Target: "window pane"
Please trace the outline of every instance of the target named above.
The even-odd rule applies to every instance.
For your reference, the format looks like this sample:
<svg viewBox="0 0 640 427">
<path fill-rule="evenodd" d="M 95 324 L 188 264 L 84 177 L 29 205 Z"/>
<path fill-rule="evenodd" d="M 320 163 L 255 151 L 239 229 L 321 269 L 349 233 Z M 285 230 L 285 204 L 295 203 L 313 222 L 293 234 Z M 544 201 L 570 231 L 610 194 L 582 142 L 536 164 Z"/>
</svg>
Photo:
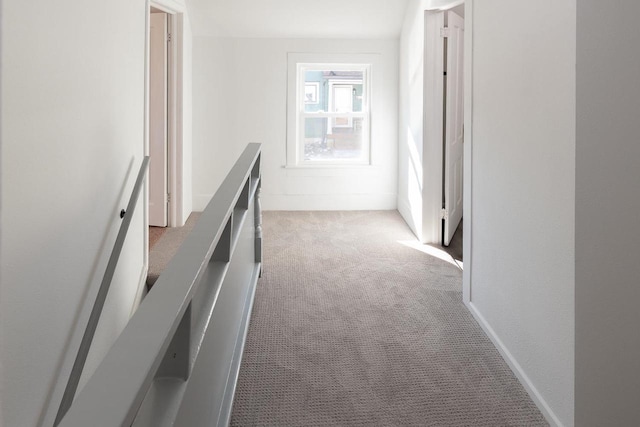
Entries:
<svg viewBox="0 0 640 427">
<path fill-rule="evenodd" d="M 323 107 L 325 95 L 321 90 L 322 88 L 322 74 L 318 71 L 305 71 L 304 94 L 304 98 L 305 112 L 312 112 L 323 111 Z"/>
<path fill-rule="evenodd" d="M 363 86 L 364 71 L 309 70 L 305 70 L 304 75 L 304 112 L 363 112 L 364 95 Z"/>
<path fill-rule="evenodd" d="M 353 112 L 363 112 L 363 84 L 361 79 L 360 81 L 353 84 L 353 90 L 352 88 L 353 96 Z"/>
<path fill-rule="evenodd" d="M 322 118 L 305 118 L 304 121 L 304 161 L 348 160 L 361 159 L 363 156 L 363 118 L 344 116 L 346 117 Z"/>
</svg>

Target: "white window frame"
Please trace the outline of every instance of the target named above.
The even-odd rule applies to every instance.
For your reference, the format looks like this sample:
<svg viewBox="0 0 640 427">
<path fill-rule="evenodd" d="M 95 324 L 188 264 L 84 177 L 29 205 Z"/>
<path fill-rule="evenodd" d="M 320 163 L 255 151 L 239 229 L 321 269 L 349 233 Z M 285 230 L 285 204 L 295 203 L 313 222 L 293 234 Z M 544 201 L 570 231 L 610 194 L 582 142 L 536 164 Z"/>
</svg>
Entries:
<svg viewBox="0 0 640 427">
<path fill-rule="evenodd" d="M 372 165 L 372 137 L 371 133 L 373 96 L 373 75 L 374 67 L 373 60 L 378 55 L 364 54 L 309 54 L 289 53 L 287 117 L 287 159 L 286 166 L 297 168 L 368 166 Z M 325 112 L 306 112 L 304 99 L 305 87 L 304 73 L 309 70 L 330 70 L 338 71 L 363 71 L 363 97 L 362 112 L 341 113 Z M 356 117 L 363 119 L 362 132 L 362 155 L 356 159 L 350 159 L 304 160 L 304 119 L 311 117 L 326 117 L 331 120 L 337 117 L 349 116 L 351 124 Z"/>
</svg>

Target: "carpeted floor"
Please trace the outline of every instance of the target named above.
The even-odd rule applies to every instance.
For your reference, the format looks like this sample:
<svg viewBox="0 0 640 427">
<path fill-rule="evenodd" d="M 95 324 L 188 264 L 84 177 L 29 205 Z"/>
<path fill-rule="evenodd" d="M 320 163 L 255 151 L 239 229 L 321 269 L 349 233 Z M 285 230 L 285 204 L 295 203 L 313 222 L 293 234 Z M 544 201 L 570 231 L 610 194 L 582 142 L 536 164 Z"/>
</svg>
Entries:
<svg viewBox="0 0 640 427">
<path fill-rule="evenodd" d="M 235 397 L 231 426 L 541 426 L 548 425 L 525 391 L 461 301 L 461 271 L 453 265 L 399 243 L 416 240 L 396 211 L 378 212 L 264 212 L 264 253 L 263 276 L 259 283 Z"/>
<path fill-rule="evenodd" d="M 160 227 L 150 226 L 149 229 L 148 236 L 148 240 L 149 250 L 151 250 L 167 230 L 168 228 L 164 227 Z"/>
</svg>

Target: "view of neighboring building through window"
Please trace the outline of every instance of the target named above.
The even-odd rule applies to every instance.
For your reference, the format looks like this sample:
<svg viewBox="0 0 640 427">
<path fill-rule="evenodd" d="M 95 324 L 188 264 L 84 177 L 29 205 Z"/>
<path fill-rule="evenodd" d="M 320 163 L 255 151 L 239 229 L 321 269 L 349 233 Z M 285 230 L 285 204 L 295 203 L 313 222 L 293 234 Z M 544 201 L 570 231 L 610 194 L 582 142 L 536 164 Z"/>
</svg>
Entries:
<svg viewBox="0 0 640 427">
<path fill-rule="evenodd" d="M 298 103 L 297 126 L 299 162 L 307 164 L 313 163 L 370 164 L 370 135 L 369 65 L 321 64 L 298 64 Z"/>
</svg>

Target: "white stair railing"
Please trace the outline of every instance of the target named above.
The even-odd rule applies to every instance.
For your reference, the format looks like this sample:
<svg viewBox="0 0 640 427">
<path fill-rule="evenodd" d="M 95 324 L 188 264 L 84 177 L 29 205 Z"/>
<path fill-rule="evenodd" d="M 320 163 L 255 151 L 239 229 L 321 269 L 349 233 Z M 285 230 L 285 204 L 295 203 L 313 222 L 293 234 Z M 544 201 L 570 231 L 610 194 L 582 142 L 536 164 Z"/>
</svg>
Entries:
<svg viewBox="0 0 640 427">
<path fill-rule="evenodd" d="M 196 225 L 85 386 L 78 395 L 60 423 L 60 427 L 169 426 L 223 426 L 228 424 L 256 286 L 261 267 L 261 218 L 259 198 L 261 145 L 252 142 L 246 148 L 200 217 Z"/>
</svg>

